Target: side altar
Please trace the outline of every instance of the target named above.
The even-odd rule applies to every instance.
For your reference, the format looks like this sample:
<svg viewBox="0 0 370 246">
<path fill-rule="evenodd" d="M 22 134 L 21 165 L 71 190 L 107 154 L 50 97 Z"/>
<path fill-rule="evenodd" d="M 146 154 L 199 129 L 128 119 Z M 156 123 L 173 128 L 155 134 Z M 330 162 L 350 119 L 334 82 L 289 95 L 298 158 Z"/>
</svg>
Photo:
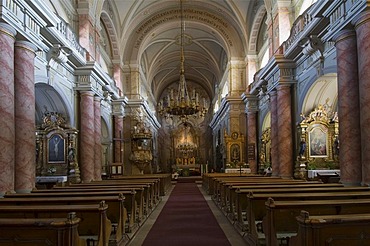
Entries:
<svg viewBox="0 0 370 246">
<path fill-rule="evenodd" d="M 43 116 L 43 123 L 37 127 L 36 134 L 36 182 L 41 183 L 51 183 L 66 182 L 77 183 L 81 182 L 80 173 L 77 157 L 77 141 L 78 131 L 75 129 L 67 125 L 64 117 L 60 114 L 56 112 L 50 112 L 46 110 Z"/>
</svg>

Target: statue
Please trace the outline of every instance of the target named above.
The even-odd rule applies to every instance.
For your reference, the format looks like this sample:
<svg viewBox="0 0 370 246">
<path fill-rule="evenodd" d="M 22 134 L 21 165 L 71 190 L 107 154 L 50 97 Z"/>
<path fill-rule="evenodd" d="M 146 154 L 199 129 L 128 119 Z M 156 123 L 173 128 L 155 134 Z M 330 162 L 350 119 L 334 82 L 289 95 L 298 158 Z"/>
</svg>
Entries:
<svg viewBox="0 0 370 246">
<path fill-rule="evenodd" d="M 304 158 L 304 154 L 306 150 L 306 143 L 304 139 L 301 139 L 300 143 L 299 154 L 300 159 Z"/>
</svg>

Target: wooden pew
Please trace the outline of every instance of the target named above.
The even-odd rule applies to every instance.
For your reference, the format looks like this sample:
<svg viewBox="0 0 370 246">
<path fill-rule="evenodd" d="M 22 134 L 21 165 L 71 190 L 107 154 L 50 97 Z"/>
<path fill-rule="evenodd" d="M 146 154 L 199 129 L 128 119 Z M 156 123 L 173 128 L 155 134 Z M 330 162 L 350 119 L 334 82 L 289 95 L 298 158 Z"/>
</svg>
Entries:
<svg viewBox="0 0 370 246">
<path fill-rule="evenodd" d="M 166 174 L 154 174 L 134 175 L 126 176 L 116 177 L 108 180 L 125 180 L 129 181 L 136 180 L 142 180 L 159 179 L 159 190 L 160 196 L 164 196 L 168 191 L 172 185 L 171 181 L 172 179 L 171 174 Z"/>
<path fill-rule="evenodd" d="M 246 174 L 238 175 L 240 174 L 227 173 L 229 174 L 223 173 L 209 173 L 207 174 L 203 174 L 202 179 L 202 184 L 203 188 L 209 195 L 213 195 L 214 193 L 214 182 L 218 180 L 218 179 L 227 178 L 250 177 L 248 178 L 255 177 L 264 177 L 261 175 Z"/>
<path fill-rule="evenodd" d="M 89 187 L 94 186 L 92 187 L 103 186 L 113 186 L 120 187 L 118 186 L 127 187 L 136 187 L 141 185 L 145 190 L 145 193 L 149 193 L 150 202 L 149 206 L 154 208 L 154 206 L 158 204 L 160 201 L 160 180 L 158 179 L 154 179 L 132 180 L 134 179 L 129 180 L 125 180 L 113 179 L 115 180 L 110 180 L 94 181 L 90 183 L 73 184 L 63 187 L 54 186 L 55 189 L 62 188 L 75 188 L 77 189 L 81 187 Z"/>
<path fill-rule="evenodd" d="M 212 197 L 216 198 L 220 196 L 221 191 L 223 184 L 227 183 L 238 184 L 250 184 L 254 183 L 259 184 L 263 184 L 267 185 L 271 183 L 274 183 L 275 181 L 285 183 L 285 182 L 289 183 L 293 182 L 297 183 L 298 182 L 304 182 L 306 181 L 289 179 L 284 179 L 277 177 L 267 177 L 261 176 L 259 177 L 238 177 L 228 178 L 230 177 L 224 178 L 216 178 L 212 181 L 213 185 L 212 191 L 213 189 Z"/>
<path fill-rule="evenodd" d="M 306 211 L 301 211 L 300 215 L 296 217 L 299 227 L 297 235 L 290 238 L 289 245 L 294 246 L 298 245 L 303 246 L 310 246 L 333 245 L 339 246 L 356 245 L 370 245 L 370 213 L 362 214 L 319 215 L 312 216 Z"/>
<path fill-rule="evenodd" d="M 274 178 L 269 180 L 269 177 L 265 177 L 265 179 L 251 180 L 243 182 L 239 181 L 238 182 L 232 181 L 228 181 L 221 184 L 223 188 L 219 189 L 220 191 L 214 192 L 217 194 L 216 203 L 225 214 L 228 215 L 232 214 L 233 207 L 231 206 L 236 203 L 236 199 L 235 190 L 243 188 L 271 188 L 287 187 L 296 186 L 313 186 L 313 187 L 317 186 L 321 186 L 322 184 L 321 182 L 313 181 L 309 181 L 283 180 Z M 330 184 L 333 186 L 342 186 L 344 185 L 338 184 Z"/>
<path fill-rule="evenodd" d="M 232 185 L 235 186 L 252 185 L 250 184 L 259 185 L 282 184 L 298 184 L 302 183 L 306 184 L 311 183 L 321 183 L 323 182 L 315 181 L 296 180 L 292 179 L 284 179 L 276 177 L 249 177 L 245 178 L 228 178 L 216 179 L 214 182 L 214 197 L 218 197 L 218 198 L 223 194 L 225 189 L 227 189 L 227 187 Z"/>
<path fill-rule="evenodd" d="M 242 224 L 243 224 L 242 215 L 243 213 L 247 213 L 248 200 L 252 199 L 253 197 L 258 199 L 258 196 L 252 196 L 257 194 L 266 193 L 306 193 L 329 192 L 358 192 L 365 191 L 370 192 L 370 187 L 346 187 L 337 185 L 329 184 L 322 184 L 318 185 L 310 185 L 302 186 L 304 185 L 290 186 L 278 186 L 280 187 L 272 186 L 268 187 L 262 186 L 261 187 L 255 186 L 249 186 L 252 188 L 246 188 L 244 187 L 236 189 L 232 194 L 233 194 L 229 201 L 230 213 L 230 217 Z M 259 205 L 255 204 L 253 209 L 258 208 L 264 211 L 264 203 L 267 199 L 262 198 Z M 261 212 L 253 211 L 254 214 L 261 214 Z"/>
<path fill-rule="evenodd" d="M 40 246 L 44 245 L 67 246 L 86 246 L 86 240 L 79 237 L 78 228 L 81 219 L 75 216 L 75 213 L 69 213 L 67 218 L 0 218 L 0 245 L 7 246 L 11 245 L 18 246 Z"/>
<path fill-rule="evenodd" d="M 43 196 L 39 194 L 44 194 L 46 196 L 59 196 L 61 192 L 63 196 L 68 196 L 68 193 L 76 193 L 72 196 L 78 196 L 79 193 L 83 196 L 90 195 L 96 195 L 92 193 L 101 193 L 99 195 L 109 195 L 121 193 L 126 197 L 125 202 L 125 208 L 129 216 L 133 218 L 137 223 L 141 223 L 145 219 L 144 217 L 150 215 L 150 208 L 148 204 L 149 196 L 143 185 L 135 186 L 100 186 L 82 186 L 81 188 L 73 186 L 74 187 L 60 187 L 51 189 L 43 190 L 34 190 L 29 194 L 33 194 L 33 196 Z M 23 195 L 17 195 L 11 194 L 4 197 L 19 197 Z"/>
<path fill-rule="evenodd" d="M 247 173 L 249 174 L 243 173 L 240 176 L 240 173 L 204 173 L 202 176 L 202 184 L 206 185 L 212 182 L 213 179 L 220 178 L 230 178 L 235 177 L 233 178 L 242 177 L 264 177 L 263 175 L 259 174 L 253 174 Z"/>
<path fill-rule="evenodd" d="M 218 203 L 221 209 L 224 209 L 226 213 L 229 213 L 231 208 L 230 205 L 236 201 L 236 190 L 247 189 L 254 189 L 252 188 L 260 189 L 264 188 L 269 189 L 273 189 L 293 187 L 320 187 L 324 184 L 316 181 L 300 182 L 295 182 L 293 181 L 288 183 L 284 182 L 280 182 L 277 180 L 272 180 L 274 181 L 267 184 L 265 182 L 245 183 L 226 183 L 223 185 L 224 187 L 221 191 L 220 195 L 218 199 Z M 327 184 L 326 187 L 343 187 L 343 184 Z"/>
<path fill-rule="evenodd" d="M 122 230 L 118 230 L 112 235 L 112 239 L 110 242 L 110 238 L 112 230 L 112 226 L 111 222 L 107 217 L 107 211 L 108 207 L 103 200 L 98 204 L 74 205 L 27 205 L 15 206 L 11 205 L 5 206 L 0 206 L 0 218 L 6 219 L 15 218 L 61 218 L 65 217 L 65 214 L 72 211 L 77 217 L 81 218 L 78 228 L 78 234 L 87 241 L 93 241 L 95 245 L 107 245 L 111 242 L 111 245 L 123 245 L 124 241 Z"/>
<path fill-rule="evenodd" d="M 160 201 L 159 181 L 160 180 L 157 179 L 153 180 L 139 180 L 135 181 L 119 180 L 111 180 L 95 181 L 90 183 L 78 184 L 72 184 L 68 186 L 64 187 L 54 187 L 54 189 L 73 188 L 78 189 L 82 188 L 95 187 L 103 187 L 107 186 L 112 187 L 127 187 L 125 188 L 132 187 L 140 187 L 144 188 L 144 193 L 145 193 L 144 197 L 148 197 L 148 207 L 152 208 L 153 209 Z"/>
<path fill-rule="evenodd" d="M 263 220 L 263 229 L 266 241 L 266 245 L 271 246 L 279 245 L 279 241 L 283 236 L 285 241 L 289 242 L 289 238 L 296 235 L 298 231 L 298 224 L 295 218 L 300 215 L 301 210 L 305 210 L 312 215 L 334 215 L 370 213 L 370 199 L 339 199 L 295 201 L 275 201 L 271 198 L 269 198 L 265 205 L 266 205 L 267 213 Z"/>
<path fill-rule="evenodd" d="M 138 228 L 138 224 L 134 220 L 133 218 L 128 217 L 128 223 L 125 223 L 127 215 L 126 215 L 124 206 L 125 198 L 121 193 L 117 195 L 109 195 L 93 196 L 89 195 L 81 196 L 64 196 L 36 197 L 7 197 L 0 200 L 0 206 L 11 205 L 13 206 L 18 205 L 77 205 L 96 204 L 104 200 L 109 207 L 107 214 L 112 223 L 117 224 L 117 228 L 126 228 L 125 233 L 131 233 Z"/>
<path fill-rule="evenodd" d="M 325 192 L 325 190 L 316 193 L 310 192 L 310 189 L 302 189 L 302 192 L 296 193 L 253 193 L 255 194 L 250 193 L 247 197 L 247 223 L 242 224 L 248 226 L 247 236 L 253 239 L 253 240 L 257 240 L 258 236 L 258 231 L 258 226 L 265 216 L 266 216 L 267 212 L 264 206 L 266 200 L 272 197 L 276 201 L 302 201 L 313 200 L 340 199 L 351 199 L 366 198 L 370 198 L 370 191 L 361 191 L 337 192 Z"/>
</svg>

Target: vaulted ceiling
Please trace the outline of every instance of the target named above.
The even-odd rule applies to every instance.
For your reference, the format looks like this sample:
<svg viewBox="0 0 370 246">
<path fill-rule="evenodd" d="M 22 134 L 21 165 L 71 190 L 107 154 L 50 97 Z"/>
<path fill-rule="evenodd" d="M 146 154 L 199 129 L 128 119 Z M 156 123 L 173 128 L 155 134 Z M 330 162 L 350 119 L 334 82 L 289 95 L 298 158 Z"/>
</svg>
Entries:
<svg viewBox="0 0 370 246">
<path fill-rule="evenodd" d="M 197 85 L 203 89 L 210 100 L 214 97 L 214 86 L 222 82 L 228 62 L 232 60 L 240 60 L 244 62 L 248 49 L 249 34 L 259 0 L 183 0 L 183 17 L 185 28 L 184 34 L 185 38 L 184 46 L 185 60 L 185 74 L 186 80 Z M 114 0 L 112 6 L 112 12 L 119 16 L 116 20 L 121 28 L 120 32 L 119 49 L 122 53 L 123 63 L 130 66 L 139 65 L 146 87 L 151 89 L 153 99 L 157 102 L 167 87 L 178 81 L 180 68 L 180 49 L 179 40 L 181 28 L 181 7 L 180 0 Z"/>
</svg>

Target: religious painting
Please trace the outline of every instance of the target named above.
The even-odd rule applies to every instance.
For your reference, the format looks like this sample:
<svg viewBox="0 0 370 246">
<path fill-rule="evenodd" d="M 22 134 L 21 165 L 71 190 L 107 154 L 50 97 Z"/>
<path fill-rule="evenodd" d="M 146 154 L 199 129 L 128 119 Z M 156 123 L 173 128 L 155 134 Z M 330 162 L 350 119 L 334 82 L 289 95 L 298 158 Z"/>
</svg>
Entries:
<svg viewBox="0 0 370 246">
<path fill-rule="evenodd" d="M 309 143 L 310 148 L 309 149 L 309 153 L 310 157 L 327 157 L 328 155 L 328 134 L 327 129 L 319 125 L 313 127 L 309 133 Z"/>
<path fill-rule="evenodd" d="M 51 163 L 65 163 L 65 139 L 59 134 L 53 134 L 48 141 L 48 162 Z"/>
<path fill-rule="evenodd" d="M 237 144 L 232 144 L 231 147 L 231 160 L 234 162 L 239 162 L 240 160 L 240 146 Z"/>
</svg>

